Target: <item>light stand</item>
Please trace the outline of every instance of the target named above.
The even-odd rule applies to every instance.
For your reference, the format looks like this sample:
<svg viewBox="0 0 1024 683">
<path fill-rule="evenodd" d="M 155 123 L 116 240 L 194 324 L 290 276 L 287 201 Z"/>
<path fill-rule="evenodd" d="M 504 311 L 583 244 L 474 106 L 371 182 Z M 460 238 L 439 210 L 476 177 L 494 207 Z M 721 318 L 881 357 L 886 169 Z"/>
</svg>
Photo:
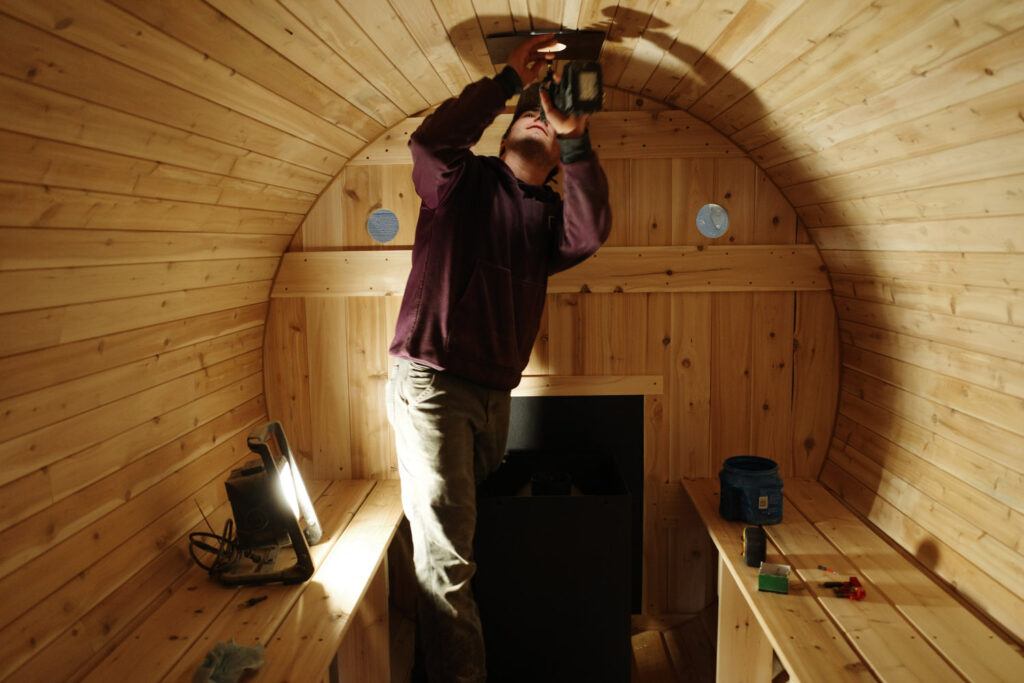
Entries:
<svg viewBox="0 0 1024 683">
<path fill-rule="evenodd" d="M 249 585 L 279 582 L 298 583 L 309 579 L 315 570 L 308 546 L 320 542 L 322 531 L 280 422 L 274 421 L 254 430 L 247 439 L 250 450 L 260 456 L 260 461 L 253 461 L 233 471 L 225 484 L 237 528 L 237 537 L 233 540 L 237 551 L 230 562 L 210 572 L 226 585 Z M 279 549 L 290 543 L 295 555 L 295 564 L 278 569 Z M 279 453 L 275 455 L 271 450 L 271 435 Z M 299 526 L 300 515 L 306 523 L 304 532 Z"/>
</svg>

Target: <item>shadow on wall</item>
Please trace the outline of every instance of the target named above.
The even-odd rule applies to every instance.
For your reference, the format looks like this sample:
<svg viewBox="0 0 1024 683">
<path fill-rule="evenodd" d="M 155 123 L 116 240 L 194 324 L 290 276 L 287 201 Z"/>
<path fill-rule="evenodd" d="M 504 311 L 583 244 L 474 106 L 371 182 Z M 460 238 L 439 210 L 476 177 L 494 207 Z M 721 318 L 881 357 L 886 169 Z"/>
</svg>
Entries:
<svg viewBox="0 0 1024 683">
<path fill-rule="evenodd" d="M 735 75 L 730 65 L 719 62 L 710 54 L 686 42 L 686 27 L 675 27 L 649 13 L 610 5 L 600 10 L 603 20 L 580 25 L 579 29 L 602 30 L 608 35 L 600 57 L 601 62 L 615 62 L 619 74 L 626 68 L 633 74 L 657 74 L 663 85 L 670 66 L 675 78 L 671 93 L 687 92 L 687 100 L 701 104 L 701 119 L 710 124 L 726 108 L 741 101 L 745 120 L 759 121 L 768 114 L 756 92 Z M 790 206 L 756 206 L 750 219 L 737 222 L 737 228 L 750 231 L 745 235 L 732 230 L 720 241 L 732 243 L 789 243 L 810 241 L 806 234 L 797 234 L 793 219 L 785 219 Z M 814 347 L 819 335 L 808 320 L 825 314 L 821 306 L 798 307 L 795 320 L 794 343 L 802 357 L 824 373 L 834 374 L 832 349 Z M 820 463 L 832 440 L 835 408 L 813 425 L 799 431 L 799 438 L 794 438 L 793 463 Z M 770 182 L 759 174 L 756 183 L 732 186 L 734 180 L 715 171 L 716 177 L 693 178 L 697 191 L 729 209 L 736 200 L 732 191 L 751 192 L 760 183 Z M 452 35 L 482 34 L 481 27 L 500 26 L 504 18 L 492 15 L 482 15 L 449 28 Z M 737 417 L 754 424 L 763 405 L 767 411 L 769 401 L 756 400 L 739 412 Z M 742 351 L 755 341 L 734 339 L 723 326 L 718 332 L 718 339 Z M 795 390 L 834 402 L 836 398 L 816 394 L 823 388 L 805 378 Z M 461 41 L 453 47 L 468 64 L 481 56 L 470 54 L 471 46 L 482 42 Z M 698 246 L 716 243 L 703 238 L 691 224 L 687 229 L 686 244 Z M 797 472 L 816 477 L 818 473 L 814 468 L 780 463 L 787 475 Z M 718 460 L 698 469 L 716 472 L 725 454 L 708 456 Z M 720 450 L 736 455 L 750 450 L 728 443 Z M 750 367 L 737 380 L 750 383 Z M 823 389 L 838 390 L 837 377 Z M 708 112 L 709 107 L 720 99 L 721 108 Z M 606 67 L 605 78 L 619 79 Z M 644 41 L 658 49 L 641 49 Z M 637 99 L 636 108 L 642 108 L 642 100 Z M 735 314 L 742 317 L 745 313 L 738 309 Z M 606 81 L 606 86 L 616 86 L 614 82 Z M 809 406 L 816 401 L 804 400 Z"/>
<path fill-rule="evenodd" d="M 647 41 L 690 68 L 681 72 L 673 89 L 673 93 L 681 82 L 693 78 L 699 83 L 696 87 L 708 90 L 720 83 L 724 85 L 742 85 L 732 75 L 731 71 L 704 53 L 662 29 L 670 29 L 671 25 L 648 13 L 622 7 L 608 6 L 599 11 L 608 19 L 580 27 L 579 30 L 599 30 L 605 33 L 606 37 L 600 60 L 604 62 L 609 55 L 609 46 L 616 46 L 628 40 Z M 464 35 L 481 31 L 480 27 L 501 25 L 508 18 L 491 15 L 484 15 L 457 24 L 449 28 L 449 35 Z M 478 63 L 482 60 L 490 63 L 489 57 L 469 53 L 465 48 L 470 42 L 452 46 L 466 63 Z M 664 59 L 649 62 L 649 70 L 653 73 Z M 641 55 L 629 48 L 630 60 L 642 59 Z M 750 93 L 751 89 L 729 87 L 728 91 Z M 677 93 L 665 100 L 667 104 L 672 105 Z M 653 50 L 652 55 L 661 53 Z"/>
<path fill-rule="evenodd" d="M 695 511 L 685 495 L 681 501 L 671 487 L 671 481 L 682 474 L 681 464 L 657 461 L 667 457 L 668 448 L 657 448 L 649 452 L 644 474 L 645 526 L 645 552 L 656 558 L 677 558 L 670 573 L 667 563 L 651 562 L 644 568 L 645 594 L 643 612 L 647 614 L 691 614 L 699 612 L 714 599 L 714 563 L 707 560 L 715 557 Z M 748 112 L 756 121 L 766 115 L 756 94 L 732 73 L 732 69 L 684 41 L 687 34 L 646 13 L 608 6 L 601 11 L 606 20 L 579 28 L 603 30 L 608 35 L 600 61 L 616 60 L 617 67 L 629 66 L 630 72 L 654 74 L 660 67 L 662 77 L 671 60 L 678 77 L 672 92 L 686 89 L 690 94 L 715 92 L 735 94 L 732 98 L 721 97 L 725 107 L 743 97 L 743 106 L 753 108 Z M 760 227 L 756 233 L 752 225 L 743 226 L 753 237 L 745 241 L 770 242 L 774 236 L 779 243 L 808 241 L 799 235 L 789 206 L 766 205 L 758 207 L 748 222 L 753 223 L 756 217 Z M 832 411 L 796 438 L 798 452 L 792 457 L 800 462 L 819 462 L 831 436 L 834 407 Z M 814 326 L 802 331 L 801 312 L 797 309 L 794 330 L 778 330 L 800 344 L 802 359 L 816 356 L 822 373 L 834 374 L 832 348 L 810 348 L 821 335 Z M 717 184 L 715 178 L 694 178 L 693 183 L 714 202 L 726 205 L 730 203 L 730 191 L 749 192 L 757 186 L 752 182 L 733 189 L 727 177 Z M 482 16 L 449 28 L 453 35 L 480 34 L 480 27 L 500 25 L 500 17 Z M 748 350 L 754 341 L 732 333 L 721 322 L 718 333 L 726 344 Z M 708 470 L 712 477 L 719 470 L 720 462 L 706 462 L 716 457 L 710 448 L 703 448 L 698 471 Z M 738 419 L 756 421 L 763 402 L 758 400 L 738 411 Z M 454 47 L 468 64 L 481 56 L 467 54 L 474 41 L 461 41 Z M 691 244 L 709 244 L 690 223 L 686 231 L 686 241 Z M 686 402 L 711 401 L 708 396 L 680 398 L 674 409 L 687 411 Z M 750 368 L 742 368 L 740 360 L 733 369 L 740 381 L 749 382 Z M 819 387 L 805 386 L 804 404 L 812 404 Z M 802 314 L 813 317 L 824 315 L 819 306 L 808 306 Z M 732 313 L 751 316 L 750 303 L 746 302 Z M 643 40 L 659 49 L 632 49 Z M 657 404 L 657 411 L 670 409 L 667 402 Z M 726 349 L 720 355 L 725 358 L 734 356 Z M 808 377 L 801 381 L 805 385 L 815 384 Z M 792 363 L 786 362 L 789 372 L 793 372 Z M 636 106 L 642 109 L 642 100 L 637 100 Z M 651 60 L 646 65 L 635 60 Z M 758 175 L 758 182 L 769 182 Z M 688 368 L 690 359 L 683 359 Z"/>
</svg>

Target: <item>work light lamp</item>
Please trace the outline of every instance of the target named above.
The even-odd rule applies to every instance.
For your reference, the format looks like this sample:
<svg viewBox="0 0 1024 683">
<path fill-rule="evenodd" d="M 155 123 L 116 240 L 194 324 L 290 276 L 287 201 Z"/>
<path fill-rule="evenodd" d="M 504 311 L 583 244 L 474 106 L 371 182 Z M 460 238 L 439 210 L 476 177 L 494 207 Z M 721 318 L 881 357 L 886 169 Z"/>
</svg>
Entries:
<svg viewBox="0 0 1024 683">
<path fill-rule="evenodd" d="M 227 585 L 246 585 L 270 583 L 298 583 L 309 579 L 315 570 L 309 548 L 321 540 L 322 531 L 310 498 L 280 423 L 275 420 L 254 430 L 247 439 L 249 449 L 260 457 L 232 471 L 225 484 L 234 519 L 228 522 L 222 535 L 195 533 L 190 536 L 192 557 L 215 578 Z M 196 556 L 196 548 L 215 555 L 213 562 L 205 563 Z M 294 563 L 290 564 L 282 557 L 287 554 L 294 554 Z M 219 544 L 215 547 L 203 539 L 214 539 Z M 291 553 L 281 552 L 290 545 Z M 305 529 L 299 526 L 304 519 Z"/>
</svg>

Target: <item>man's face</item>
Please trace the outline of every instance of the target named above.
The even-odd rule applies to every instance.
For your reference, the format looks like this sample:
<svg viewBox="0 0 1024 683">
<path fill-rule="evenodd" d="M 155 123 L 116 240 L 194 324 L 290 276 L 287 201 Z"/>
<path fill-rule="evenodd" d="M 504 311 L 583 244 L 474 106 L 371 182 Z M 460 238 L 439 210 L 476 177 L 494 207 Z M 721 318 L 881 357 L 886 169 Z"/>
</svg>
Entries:
<svg viewBox="0 0 1024 683">
<path fill-rule="evenodd" d="M 557 164 L 560 154 L 560 149 L 555 132 L 551 125 L 546 121 L 541 120 L 539 110 L 532 110 L 523 113 L 512 125 L 505 143 L 505 150 L 513 150 L 522 155 L 548 167 L 552 167 Z"/>
</svg>

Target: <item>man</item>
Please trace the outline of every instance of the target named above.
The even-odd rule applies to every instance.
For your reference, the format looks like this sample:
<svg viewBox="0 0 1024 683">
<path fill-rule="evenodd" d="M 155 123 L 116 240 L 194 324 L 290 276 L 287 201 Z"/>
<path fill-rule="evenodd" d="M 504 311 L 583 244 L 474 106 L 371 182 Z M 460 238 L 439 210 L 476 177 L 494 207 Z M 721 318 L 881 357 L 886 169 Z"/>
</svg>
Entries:
<svg viewBox="0 0 1024 683">
<path fill-rule="evenodd" d="M 607 181 L 588 140 L 586 116 L 567 115 L 552 108 L 547 94 L 530 88 L 522 94 L 514 119 L 503 139 L 500 158 L 476 156 L 469 151 L 515 93 L 535 80 L 546 61 L 537 49 L 552 43 L 550 36 L 538 36 L 515 48 L 501 74 L 474 82 L 427 117 L 411 138 L 414 186 L 422 201 L 413 248 L 413 261 L 390 350 L 395 361 L 387 392 L 389 418 L 395 430 L 404 510 L 410 524 L 419 597 L 419 633 L 431 681 L 484 681 L 486 674 L 481 625 L 469 583 L 476 569 L 471 557 L 476 518 L 475 486 L 502 461 L 508 430 L 510 391 L 519 383 L 540 324 L 548 275 L 579 263 L 600 248 L 610 229 Z M 562 161 L 564 201 L 545 184 Z"/>
</svg>

